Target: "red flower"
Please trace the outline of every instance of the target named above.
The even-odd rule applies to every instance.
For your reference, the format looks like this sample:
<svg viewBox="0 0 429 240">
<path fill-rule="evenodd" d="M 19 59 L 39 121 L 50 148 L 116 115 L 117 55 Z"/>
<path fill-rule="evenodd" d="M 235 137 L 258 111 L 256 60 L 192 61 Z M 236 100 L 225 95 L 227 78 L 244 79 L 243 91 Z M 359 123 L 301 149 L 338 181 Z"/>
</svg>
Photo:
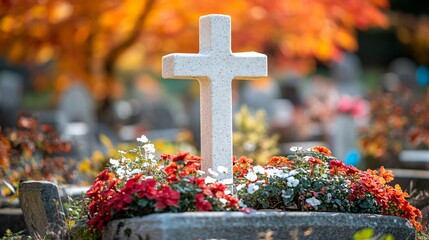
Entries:
<svg viewBox="0 0 429 240">
<path fill-rule="evenodd" d="M 152 179 L 146 179 L 135 185 L 135 188 L 139 198 L 143 198 L 144 197 L 148 199 L 152 199 L 154 198 L 156 194 L 156 190 L 154 188 L 156 185 L 156 180 Z"/>
<path fill-rule="evenodd" d="M 207 200 L 204 199 L 204 194 L 200 193 L 200 194 L 195 195 L 196 207 L 198 211 L 209 211 L 213 209 L 213 207 L 211 203 Z"/>
<path fill-rule="evenodd" d="M 118 212 L 122 210 L 126 210 L 128 209 L 131 202 L 132 202 L 132 198 L 130 195 L 123 191 L 122 191 L 120 192 L 119 192 L 113 197 L 111 201 L 109 201 L 109 205 L 112 206 L 115 211 Z"/>
<path fill-rule="evenodd" d="M 169 206 L 178 206 L 179 201 L 180 197 L 180 192 L 175 191 L 170 189 L 171 188 L 167 186 L 163 186 L 161 190 L 156 194 L 155 198 L 157 201 L 155 205 L 156 208 L 163 209 Z"/>
<path fill-rule="evenodd" d="M 98 180 L 102 181 L 106 181 L 114 178 L 115 175 L 106 168 L 106 169 L 99 174 L 96 179 L 96 181 Z"/>
</svg>

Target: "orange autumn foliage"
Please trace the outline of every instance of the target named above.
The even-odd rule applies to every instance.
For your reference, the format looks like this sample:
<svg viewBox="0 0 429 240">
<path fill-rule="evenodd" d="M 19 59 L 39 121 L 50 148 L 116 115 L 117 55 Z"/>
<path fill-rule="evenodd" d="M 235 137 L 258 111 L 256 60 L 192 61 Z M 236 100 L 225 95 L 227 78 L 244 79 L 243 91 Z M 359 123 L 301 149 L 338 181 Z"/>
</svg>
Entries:
<svg viewBox="0 0 429 240">
<path fill-rule="evenodd" d="M 234 1 L 202 0 L 146 0 L 140 1 L 126 0 L 120 1 L 116 0 L 68 1 L 64 0 L 22 1 L 2 0 L 0 4 L 0 56 L 6 57 L 9 61 L 27 64 L 32 67 L 49 62 L 55 63 L 55 71 L 50 73 L 35 71 L 37 88 L 54 87 L 57 91 L 61 91 L 74 81 L 84 81 L 91 89 L 97 99 L 120 97 L 124 91 L 115 79 L 115 73 L 118 68 L 144 68 L 156 71 L 160 71 L 160 59 L 162 55 L 173 52 L 198 52 L 198 18 L 202 15 L 213 13 L 226 14 L 232 17 L 233 51 L 260 51 L 268 54 L 277 68 L 293 68 L 297 71 L 308 72 L 314 65 L 314 60 L 328 61 L 340 58 L 343 50 L 352 51 L 357 50 L 356 29 L 366 29 L 372 27 L 387 27 L 388 21 L 382 10 L 389 7 L 388 0 L 270 0 L 240 0 Z"/>
</svg>

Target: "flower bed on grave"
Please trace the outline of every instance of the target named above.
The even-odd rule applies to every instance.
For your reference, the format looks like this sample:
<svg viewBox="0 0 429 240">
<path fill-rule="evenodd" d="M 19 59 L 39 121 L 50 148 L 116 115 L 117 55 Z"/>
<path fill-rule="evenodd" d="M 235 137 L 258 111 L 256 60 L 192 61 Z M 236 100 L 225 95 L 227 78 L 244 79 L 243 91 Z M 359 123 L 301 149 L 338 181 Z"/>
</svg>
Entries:
<svg viewBox="0 0 429 240">
<path fill-rule="evenodd" d="M 128 151 L 119 151 L 122 159 L 111 159 L 107 169 L 100 173 L 81 204 L 84 208 L 77 215 L 88 215 L 87 227 L 97 237 L 109 222 L 119 219 L 143 216 L 155 213 L 209 211 L 237 211 L 250 212 L 256 209 L 278 209 L 284 211 L 308 211 L 362 213 L 367 213 L 397 216 L 408 219 L 418 231 L 422 228 L 419 222 L 422 213 L 405 200 L 409 196 L 398 186 L 393 187 L 387 184 L 393 179 L 393 174 L 382 167 L 377 171 L 373 170 L 361 171 L 351 166 L 347 166 L 333 156 L 329 150 L 324 147 L 315 147 L 305 150 L 295 148 L 295 154 L 288 156 L 278 156 L 270 158 L 266 166 L 252 166 L 252 159 L 242 157 L 234 159 L 234 196 L 227 187 L 233 179 L 216 180 L 228 171 L 226 168 L 210 169 L 206 177 L 200 169 L 202 158 L 185 153 L 179 153 L 175 155 L 166 154 L 156 157 L 154 147 L 145 136 L 137 139 L 141 144 L 136 148 Z"/>
</svg>

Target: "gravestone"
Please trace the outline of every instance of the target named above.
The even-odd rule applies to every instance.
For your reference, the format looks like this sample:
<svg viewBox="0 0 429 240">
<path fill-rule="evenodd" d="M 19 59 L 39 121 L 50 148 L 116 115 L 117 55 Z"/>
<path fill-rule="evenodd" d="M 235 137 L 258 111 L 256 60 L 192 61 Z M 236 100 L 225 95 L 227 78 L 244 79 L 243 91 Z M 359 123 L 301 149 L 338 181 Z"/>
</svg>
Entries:
<svg viewBox="0 0 429 240">
<path fill-rule="evenodd" d="M 151 214 L 147 216 L 138 218 L 121 219 L 110 222 L 104 229 L 102 235 L 102 239 L 243 239 L 352 239 L 354 233 L 365 228 L 373 228 L 377 237 L 390 232 L 395 239 L 414 239 L 415 231 L 409 221 L 399 217 L 364 214 L 330 213 L 322 212 L 293 212 L 259 211 L 248 214 L 240 212 L 196 212 Z M 221 15 L 209 15 L 200 18 L 200 54 L 176 54 L 168 55 L 163 58 L 163 76 L 177 78 L 195 78 L 199 80 L 201 87 L 202 154 L 206 164 L 203 168 L 215 168 L 220 165 L 227 167 L 232 173 L 232 146 L 231 80 L 235 77 L 264 76 L 266 72 L 266 56 L 254 53 L 235 54 L 230 51 L 230 17 Z"/>
<path fill-rule="evenodd" d="M 47 181 L 25 181 L 20 184 L 19 191 L 19 198 L 20 204 L 24 217 L 28 232 L 34 238 L 39 239 L 36 237 L 43 238 L 49 234 L 53 237 L 59 239 L 64 233 L 65 225 L 61 201 L 58 190 L 56 185 Z"/>
<path fill-rule="evenodd" d="M 94 104 L 91 96 L 86 87 L 80 84 L 76 84 L 67 90 L 60 101 L 57 114 L 58 128 L 61 133 L 63 139 L 73 141 L 78 145 L 79 157 L 86 157 L 90 156 L 96 143 L 95 134 L 95 125 Z"/>
<path fill-rule="evenodd" d="M 165 78 L 188 79 L 197 79 L 200 84 L 201 154 L 203 159 L 202 168 L 205 172 L 209 168 L 215 169 L 219 166 L 223 166 L 230 170 L 228 175 L 223 175 L 224 179 L 232 179 L 232 79 L 252 79 L 267 76 L 267 59 L 266 55 L 252 52 L 242 53 L 232 53 L 231 48 L 231 21 L 229 16 L 221 15 L 208 15 L 200 18 L 199 50 L 199 54 L 170 54 L 163 57 L 162 76 Z"/>
<path fill-rule="evenodd" d="M 20 106 L 22 98 L 23 88 L 23 81 L 22 77 L 18 74 L 8 71 L 0 72 L 0 126 L 12 126 L 16 123 L 17 117 L 17 112 Z"/>
</svg>

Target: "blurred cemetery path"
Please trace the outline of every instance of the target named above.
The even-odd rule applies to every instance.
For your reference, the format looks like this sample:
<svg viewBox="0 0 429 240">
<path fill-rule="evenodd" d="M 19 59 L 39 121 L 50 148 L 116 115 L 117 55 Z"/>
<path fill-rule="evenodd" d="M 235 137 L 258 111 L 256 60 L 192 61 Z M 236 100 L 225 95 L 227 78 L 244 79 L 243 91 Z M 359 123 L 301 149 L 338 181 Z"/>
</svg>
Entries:
<svg viewBox="0 0 429 240">
<path fill-rule="evenodd" d="M 14 127 L 19 113 L 26 112 L 35 114 L 41 122 L 53 124 L 60 132 L 62 139 L 73 141 L 72 155 L 80 160 L 93 158 L 95 151 L 107 151 L 100 135 L 107 136 L 113 145 L 130 142 L 145 133 L 151 140 L 161 139 L 191 143 L 198 149 L 200 140 L 199 97 L 199 83 L 192 81 L 178 81 L 161 78 L 161 56 L 174 52 L 198 53 L 198 18 L 204 14 L 217 13 L 230 15 L 232 19 L 232 48 L 235 53 L 250 50 L 268 54 L 270 78 L 251 82 L 233 81 L 233 110 L 236 114 L 244 104 L 252 113 L 264 109 L 269 133 L 279 135 L 279 153 L 287 155 L 290 146 L 299 145 L 304 147 L 321 144 L 330 147 L 336 155 L 347 163 L 361 167 L 385 165 L 395 168 L 428 169 L 427 163 L 399 159 L 403 150 L 427 149 L 429 144 L 429 127 L 426 123 L 424 107 L 429 108 L 427 87 L 429 83 L 429 4 L 417 1 L 381 0 L 344 1 L 312 0 L 272 1 L 250 0 L 226 1 L 221 4 L 214 0 L 169 1 L 165 0 L 125 1 L 77 1 L 54 0 L 21 2 L 6 0 L 0 2 L 0 128 Z M 404 111 L 415 104 L 414 111 Z"/>
</svg>

